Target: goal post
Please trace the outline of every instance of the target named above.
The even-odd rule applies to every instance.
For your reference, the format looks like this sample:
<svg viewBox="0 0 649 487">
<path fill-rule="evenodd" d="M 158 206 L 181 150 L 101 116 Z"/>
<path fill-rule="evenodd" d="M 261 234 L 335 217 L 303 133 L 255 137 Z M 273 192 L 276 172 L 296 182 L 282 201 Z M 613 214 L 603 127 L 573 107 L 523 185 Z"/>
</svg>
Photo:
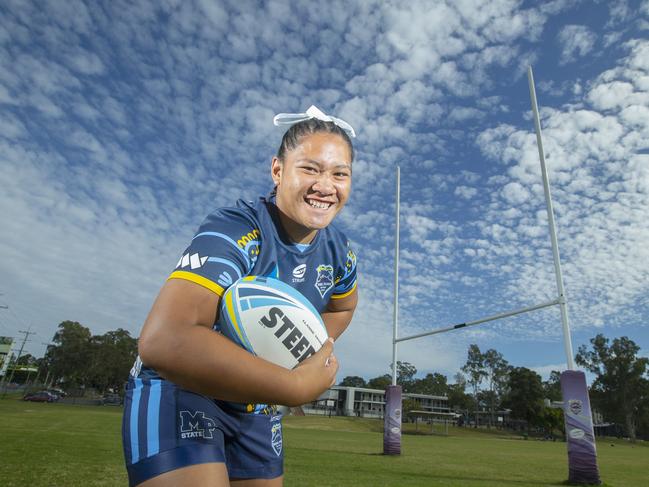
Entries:
<svg viewBox="0 0 649 487">
<path fill-rule="evenodd" d="M 584 372 L 575 370 L 574 357 L 568 318 L 567 301 L 564 289 L 554 214 L 542 140 L 541 128 L 532 69 L 529 65 L 527 74 L 543 183 L 557 290 L 557 297 L 551 301 L 501 313 L 472 321 L 435 329 L 406 337 L 398 337 L 398 287 L 399 253 L 400 175 L 400 168 L 396 167 L 396 219 L 395 252 L 392 367 L 392 384 L 386 390 L 384 416 L 384 454 L 400 454 L 402 405 L 401 404 L 401 387 L 397 385 L 397 347 L 399 342 L 416 339 L 534 311 L 548 307 L 558 305 L 560 309 L 567 368 L 561 375 L 561 380 L 569 465 L 569 483 L 593 484 L 597 485 L 601 484 L 597 463 L 592 416 Z"/>
</svg>

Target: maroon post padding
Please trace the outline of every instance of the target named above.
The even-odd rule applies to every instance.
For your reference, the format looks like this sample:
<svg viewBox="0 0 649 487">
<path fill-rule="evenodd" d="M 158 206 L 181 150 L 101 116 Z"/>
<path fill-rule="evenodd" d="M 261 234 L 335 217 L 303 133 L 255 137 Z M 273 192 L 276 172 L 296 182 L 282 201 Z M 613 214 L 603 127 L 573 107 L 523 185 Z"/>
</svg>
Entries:
<svg viewBox="0 0 649 487">
<path fill-rule="evenodd" d="M 401 452 L 401 429 L 402 407 L 402 390 L 401 386 L 395 385 L 391 385 L 386 388 L 385 399 L 384 430 L 383 453 L 387 455 L 399 455 Z"/>
<path fill-rule="evenodd" d="M 567 370 L 562 373 L 560 378 L 563 401 L 569 465 L 569 483 L 582 485 L 586 484 L 597 485 L 601 484 L 597 463 L 596 448 L 590 403 L 586 383 L 585 374 L 581 371 Z"/>
</svg>

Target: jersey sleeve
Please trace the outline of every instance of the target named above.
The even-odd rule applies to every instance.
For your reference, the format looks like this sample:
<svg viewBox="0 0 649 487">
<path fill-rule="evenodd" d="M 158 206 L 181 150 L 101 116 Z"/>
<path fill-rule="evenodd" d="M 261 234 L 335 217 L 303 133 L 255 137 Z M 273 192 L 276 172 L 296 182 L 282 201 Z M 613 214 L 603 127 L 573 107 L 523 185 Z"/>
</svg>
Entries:
<svg viewBox="0 0 649 487">
<path fill-rule="evenodd" d="M 201 225 L 187 248 L 183 253 L 169 279 L 184 279 L 198 284 L 222 296 L 225 290 L 238 279 L 246 275 L 251 271 L 259 253 L 261 235 L 259 229 L 252 220 L 248 218 L 236 209 L 220 209 L 209 215 Z"/>
<path fill-rule="evenodd" d="M 335 287 L 330 299 L 340 299 L 348 296 L 355 290 L 357 283 L 357 276 L 356 265 L 357 261 L 356 256 L 350 246 L 349 242 L 347 242 L 347 251 L 344 266 L 340 269 L 335 281 Z"/>
</svg>

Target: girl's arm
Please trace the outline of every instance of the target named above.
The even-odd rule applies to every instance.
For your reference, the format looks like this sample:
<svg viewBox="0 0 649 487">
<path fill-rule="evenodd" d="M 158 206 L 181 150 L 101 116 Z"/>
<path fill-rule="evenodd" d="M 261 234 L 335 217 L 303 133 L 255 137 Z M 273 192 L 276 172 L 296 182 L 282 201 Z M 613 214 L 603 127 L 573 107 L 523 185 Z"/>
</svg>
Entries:
<svg viewBox="0 0 649 487">
<path fill-rule="evenodd" d="M 167 281 L 161 290 L 145 322 L 138 343 L 139 354 L 143 364 L 153 368 L 162 376 L 184 388 L 216 398 L 228 401 L 280 404 L 291 406 L 304 404 L 316 398 L 334 383 L 338 365 L 333 354 L 333 344 L 328 340 L 319 352 L 306 359 L 300 366 L 292 370 L 285 369 L 253 355 L 212 329 L 219 308 L 220 296 L 196 283 L 180 279 L 172 279 Z"/>
</svg>

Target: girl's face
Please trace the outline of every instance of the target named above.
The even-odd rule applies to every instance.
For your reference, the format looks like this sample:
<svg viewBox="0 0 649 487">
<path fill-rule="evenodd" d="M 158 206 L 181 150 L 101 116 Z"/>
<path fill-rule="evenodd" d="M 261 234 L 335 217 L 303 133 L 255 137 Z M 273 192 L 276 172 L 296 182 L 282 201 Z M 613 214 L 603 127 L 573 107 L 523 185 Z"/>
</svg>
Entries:
<svg viewBox="0 0 649 487">
<path fill-rule="evenodd" d="M 336 134 L 317 132 L 303 137 L 298 146 L 286 153 L 283 161 L 273 157 L 271 170 L 273 180 L 277 188 L 276 202 L 280 212 L 280 218 L 285 229 L 295 243 L 307 243 L 311 241 L 319 229 L 327 227 L 347 202 L 351 189 L 352 163 L 350 150 L 344 139 Z"/>
</svg>

